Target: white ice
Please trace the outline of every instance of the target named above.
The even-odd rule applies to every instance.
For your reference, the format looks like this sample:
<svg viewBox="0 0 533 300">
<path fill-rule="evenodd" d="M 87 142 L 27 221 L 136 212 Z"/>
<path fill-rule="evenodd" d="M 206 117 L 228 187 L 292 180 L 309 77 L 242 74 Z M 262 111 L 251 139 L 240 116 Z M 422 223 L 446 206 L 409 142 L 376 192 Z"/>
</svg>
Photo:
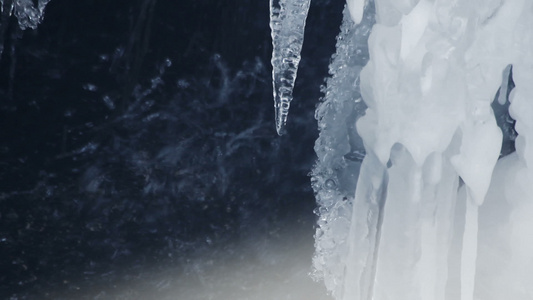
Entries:
<svg viewBox="0 0 533 300">
<path fill-rule="evenodd" d="M 317 195 L 320 218 L 316 239 L 315 269 L 337 300 L 460 300 L 533 299 L 533 142 L 533 2 L 528 0 L 377 0 L 373 1 L 347 0 L 347 7 L 337 46 L 337 52 L 331 65 L 324 100 L 317 109 L 320 133 L 316 146 L 318 162 L 313 173 L 313 186 Z M 510 102 L 509 113 L 516 122 L 516 151 L 500 159 L 502 136 L 491 106 L 499 90 L 499 96 L 493 106 Z M 510 75 L 516 86 L 507 98 Z M 364 161 L 354 160 L 355 154 L 367 152 Z"/>
<path fill-rule="evenodd" d="M 368 0 L 347 0 L 347 6 L 348 8 L 353 21 L 357 24 L 361 23 L 363 17 L 364 7 L 367 1 Z"/>
</svg>

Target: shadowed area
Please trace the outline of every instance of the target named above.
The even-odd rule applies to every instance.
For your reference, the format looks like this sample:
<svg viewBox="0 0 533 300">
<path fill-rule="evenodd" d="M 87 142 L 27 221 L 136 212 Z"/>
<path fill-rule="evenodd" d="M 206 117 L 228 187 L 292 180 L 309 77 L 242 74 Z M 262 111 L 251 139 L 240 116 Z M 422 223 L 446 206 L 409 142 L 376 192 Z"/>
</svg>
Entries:
<svg viewBox="0 0 533 300">
<path fill-rule="evenodd" d="M 322 25 L 305 32 L 309 46 L 304 45 L 299 80 L 286 136 L 278 137 L 275 132 L 270 63 L 271 48 L 268 5 L 257 1 L 175 1 L 141 0 L 131 1 L 51 0 L 46 7 L 43 20 L 35 30 L 18 28 L 16 17 L 3 14 L 1 35 L 5 47 L 0 60 L 0 268 L 0 299 L 210 299 L 263 299 L 271 294 L 278 299 L 310 299 L 326 293 L 310 277 L 315 217 L 315 203 L 308 176 L 315 159 L 312 147 L 317 133 L 314 109 L 334 46 L 338 23 L 326 21 L 339 17 L 342 5 L 323 0 L 311 5 L 308 22 Z"/>
</svg>

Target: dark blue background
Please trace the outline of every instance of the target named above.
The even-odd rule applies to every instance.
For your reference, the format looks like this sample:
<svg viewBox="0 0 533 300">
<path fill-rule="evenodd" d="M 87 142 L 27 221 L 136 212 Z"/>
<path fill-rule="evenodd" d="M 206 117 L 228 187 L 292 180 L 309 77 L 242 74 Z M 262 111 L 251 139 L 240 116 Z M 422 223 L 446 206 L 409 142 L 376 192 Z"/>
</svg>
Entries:
<svg viewBox="0 0 533 300">
<path fill-rule="evenodd" d="M 278 138 L 274 129 L 270 58 L 271 52 L 268 1 L 244 0 L 117 1 L 91 0 L 52 0 L 47 7 L 44 20 L 38 29 L 22 32 L 12 17 L 4 35 L 6 47 L 0 62 L 0 299 L 68 299 L 85 296 L 88 289 L 130 280 L 125 274 L 138 273 L 157 262 L 179 268 L 187 264 L 186 257 L 204 251 L 239 251 L 239 244 L 261 237 L 273 242 L 282 239 L 284 228 L 302 227 L 312 244 L 315 205 L 308 174 L 314 162 L 313 145 L 317 135 L 314 113 L 340 24 L 343 1 L 315 0 L 311 5 L 302 58 L 286 135 Z"/>
</svg>

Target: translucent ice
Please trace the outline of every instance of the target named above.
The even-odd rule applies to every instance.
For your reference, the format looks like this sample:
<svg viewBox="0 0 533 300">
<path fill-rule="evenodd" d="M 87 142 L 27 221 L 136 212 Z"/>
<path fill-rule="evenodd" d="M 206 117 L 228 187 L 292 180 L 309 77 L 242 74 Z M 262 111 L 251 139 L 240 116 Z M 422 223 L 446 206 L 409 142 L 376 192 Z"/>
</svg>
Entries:
<svg viewBox="0 0 533 300">
<path fill-rule="evenodd" d="M 304 34 L 305 24 L 310 3 L 310 0 L 270 0 L 270 23 L 273 46 L 272 62 L 273 70 L 273 89 L 275 113 L 276 130 L 280 136 L 283 132 L 286 123 L 290 105 L 293 98 L 293 90 L 296 78 L 298 67 L 301 57 L 301 51 L 304 38 Z"/>
</svg>

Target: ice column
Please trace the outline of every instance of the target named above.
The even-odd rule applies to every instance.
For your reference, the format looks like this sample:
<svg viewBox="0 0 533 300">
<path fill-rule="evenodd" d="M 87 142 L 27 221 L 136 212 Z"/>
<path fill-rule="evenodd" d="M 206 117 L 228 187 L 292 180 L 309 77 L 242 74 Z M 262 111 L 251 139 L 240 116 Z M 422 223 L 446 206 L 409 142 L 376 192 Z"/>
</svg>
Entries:
<svg viewBox="0 0 533 300">
<path fill-rule="evenodd" d="M 532 298 L 533 290 L 522 278 L 532 279 L 533 271 L 522 265 L 533 266 L 533 228 L 524 211 L 533 213 L 532 195 L 533 133 L 533 51 L 533 2 L 526 0 L 374 0 L 365 5 L 359 0 L 349 0 L 347 4 L 351 21 L 345 19 L 330 72 L 333 76 L 328 80 L 324 101 L 317 110 L 320 134 L 315 147 L 319 160 L 313 174 L 313 184 L 320 207 L 319 228 L 317 232 L 315 266 L 336 298 L 346 300 L 446 300 L 497 299 L 498 292 L 486 293 L 497 281 L 514 288 L 513 294 L 520 299 Z M 515 87 L 509 98 L 511 115 L 516 121 L 516 153 L 498 162 L 503 136 L 495 120 L 491 104 L 499 89 L 506 94 L 510 65 Z M 489 269 L 491 258 L 486 255 L 499 247 L 488 236 L 494 236 L 504 233 L 501 239 L 509 246 L 498 258 L 507 260 L 507 273 Z M 361 33 L 355 23 L 362 25 L 375 8 L 375 23 L 369 36 Z M 361 48 L 353 45 L 356 40 L 364 45 L 367 36 L 369 60 L 362 70 Z M 505 214 L 498 228 L 492 228 L 487 218 Z M 503 189 L 501 197 L 492 196 Z M 502 95 L 500 104 L 508 100 Z M 363 161 L 356 159 L 365 154 Z"/>
<path fill-rule="evenodd" d="M 270 0 L 270 23 L 273 46 L 272 62 L 273 70 L 272 74 L 273 78 L 273 92 L 274 100 L 276 129 L 278 134 L 282 135 L 286 123 L 295 82 L 299 63 L 301 58 L 301 51 L 304 38 L 304 34 L 305 24 L 310 3 L 310 0 Z"/>
</svg>

